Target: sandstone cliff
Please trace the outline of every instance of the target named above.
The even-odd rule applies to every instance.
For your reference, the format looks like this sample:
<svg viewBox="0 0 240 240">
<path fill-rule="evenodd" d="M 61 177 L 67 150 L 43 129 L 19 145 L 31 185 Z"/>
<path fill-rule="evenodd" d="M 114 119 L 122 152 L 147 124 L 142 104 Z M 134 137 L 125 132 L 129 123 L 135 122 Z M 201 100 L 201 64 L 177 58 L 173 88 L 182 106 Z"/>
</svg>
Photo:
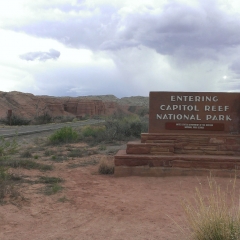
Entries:
<svg viewBox="0 0 240 240">
<path fill-rule="evenodd" d="M 25 118 L 29 118 L 29 119 L 43 115 L 45 113 L 47 113 L 54 117 L 59 116 L 66 116 L 81 117 L 86 115 L 90 116 L 97 115 L 110 115 L 118 111 L 129 112 L 129 107 L 135 106 L 135 110 L 141 107 L 148 107 L 148 97 L 131 97 L 119 99 L 112 95 L 93 96 L 73 97 L 63 97 L 41 96 L 36 96 L 32 94 L 28 93 L 24 93 L 15 91 L 11 92 L 0 92 L 0 118 L 6 117 L 8 110 L 12 110 L 13 114 L 19 115 Z"/>
</svg>

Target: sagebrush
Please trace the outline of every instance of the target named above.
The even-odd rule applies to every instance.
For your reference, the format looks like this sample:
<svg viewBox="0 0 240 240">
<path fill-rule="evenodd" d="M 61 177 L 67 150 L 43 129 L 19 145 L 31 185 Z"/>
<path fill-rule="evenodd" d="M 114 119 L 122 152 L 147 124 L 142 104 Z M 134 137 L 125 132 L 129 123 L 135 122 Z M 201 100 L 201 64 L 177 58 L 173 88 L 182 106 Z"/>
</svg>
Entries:
<svg viewBox="0 0 240 240">
<path fill-rule="evenodd" d="M 104 142 L 111 143 L 109 142 L 119 141 L 123 141 L 129 138 L 139 138 L 141 134 L 141 133 L 149 131 L 148 130 L 148 120 L 145 118 L 140 118 L 139 116 L 135 115 L 122 115 L 120 116 L 116 116 L 110 117 L 105 120 L 105 122 L 98 126 L 87 126 L 83 128 L 81 132 L 81 136 L 82 140 L 95 142 L 97 143 Z"/>
<path fill-rule="evenodd" d="M 58 130 L 49 137 L 49 139 L 50 143 L 54 144 L 63 143 L 68 143 L 77 141 L 78 137 L 78 134 L 76 130 L 75 130 L 71 127 L 64 127 Z"/>
</svg>

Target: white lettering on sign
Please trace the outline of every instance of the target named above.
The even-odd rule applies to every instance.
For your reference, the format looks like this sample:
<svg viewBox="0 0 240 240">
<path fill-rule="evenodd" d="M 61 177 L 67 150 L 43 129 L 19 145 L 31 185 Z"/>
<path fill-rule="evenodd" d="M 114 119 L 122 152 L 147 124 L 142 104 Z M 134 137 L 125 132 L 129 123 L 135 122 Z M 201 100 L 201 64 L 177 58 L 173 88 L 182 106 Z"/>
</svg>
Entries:
<svg viewBox="0 0 240 240">
<path fill-rule="evenodd" d="M 172 111 L 176 110 L 185 111 L 199 111 L 199 108 L 198 110 L 197 105 L 160 105 L 160 109 L 163 111 Z"/>
<path fill-rule="evenodd" d="M 232 121 L 231 117 L 229 116 L 231 115 L 206 115 L 206 120 L 219 121 Z"/>
<path fill-rule="evenodd" d="M 218 105 L 220 106 L 213 105 L 209 106 L 211 105 L 205 105 L 204 108 L 205 111 L 227 111 L 229 108 L 229 106 L 224 106 Z"/>
<path fill-rule="evenodd" d="M 218 101 L 218 97 L 216 96 L 177 96 L 179 95 L 175 96 L 173 94 L 170 98 L 170 99 L 172 102 L 175 101 L 182 101 L 187 102 L 187 101 L 204 102 L 216 102 Z"/>
<path fill-rule="evenodd" d="M 201 120 L 198 114 L 194 115 L 195 114 L 157 114 L 156 117 L 156 119 L 163 120 L 195 120 L 199 121 Z"/>
<path fill-rule="evenodd" d="M 156 118 L 160 120 L 179 120 L 200 121 L 202 116 L 205 120 L 210 121 L 232 121 L 232 119 L 230 115 L 224 114 L 222 113 L 229 111 L 230 107 L 227 105 L 215 105 L 217 104 L 215 103 L 219 101 L 217 96 L 210 96 L 206 95 L 202 96 L 184 95 L 181 96 L 177 95 L 171 95 L 170 97 L 170 101 L 176 103 L 171 105 L 172 104 L 163 104 L 159 107 L 161 111 L 160 114 L 156 114 Z M 197 104 L 201 102 L 209 102 L 209 103 L 203 106 Z M 185 114 L 181 113 L 183 111 L 188 112 L 192 112 L 193 114 Z M 177 102 L 186 102 L 186 104 L 184 104 L 178 105 Z M 179 113 L 174 114 L 174 111 L 182 111 Z M 198 112 L 201 111 L 201 114 L 194 114 L 194 113 L 194 112 Z M 219 114 L 210 114 L 213 112 L 219 112 Z M 202 115 L 204 111 L 205 113 L 206 111 L 206 116 Z M 191 102 L 194 104 L 187 104 L 187 102 Z M 215 104 L 211 105 L 211 102 Z M 167 113 L 163 113 L 166 112 L 167 110 Z"/>
</svg>

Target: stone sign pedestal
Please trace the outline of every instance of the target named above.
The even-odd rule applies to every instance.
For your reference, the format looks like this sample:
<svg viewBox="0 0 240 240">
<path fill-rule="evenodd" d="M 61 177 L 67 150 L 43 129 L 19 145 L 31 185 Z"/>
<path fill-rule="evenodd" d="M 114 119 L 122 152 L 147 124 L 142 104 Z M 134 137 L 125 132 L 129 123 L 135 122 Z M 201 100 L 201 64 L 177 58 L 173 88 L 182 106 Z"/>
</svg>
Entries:
<svg viewBox="0 0 240 240">
<path fill-rule="evenodd" d="M 150 100 L 149 133 L 142 133 L 140 142 L 128 142 L 126 150 L 120 150 L 115 157 L 115 176 L 128 176 L 132 175 L 145 176 L 164 176 L 187 175 L 205 175 L 211 173 L 216 176 L 230 176 L 240 175 L 240 154 L 239 115 L 240 93 L 180 93 L 158 92 L 152 92 L 150 95 Z"/>
</svg>

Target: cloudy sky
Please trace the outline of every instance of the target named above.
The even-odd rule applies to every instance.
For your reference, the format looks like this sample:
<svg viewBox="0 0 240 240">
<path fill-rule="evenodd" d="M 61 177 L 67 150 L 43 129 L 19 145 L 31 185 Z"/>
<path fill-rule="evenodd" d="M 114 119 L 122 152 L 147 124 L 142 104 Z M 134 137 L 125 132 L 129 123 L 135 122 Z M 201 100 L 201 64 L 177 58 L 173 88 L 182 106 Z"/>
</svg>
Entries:
<svg viewBox="0 0 240 240">
<path fill-rule="evenodd" d="M 148 97 L 149 91 L 240 91 L 240 0 L 94 0 L 0 0 L 0 91 L 17 91 L 28 92 L 39 95 L 66 96 L 100 95 L 113 94 L 118 97 L 143 95 Z"/>
</svg>

